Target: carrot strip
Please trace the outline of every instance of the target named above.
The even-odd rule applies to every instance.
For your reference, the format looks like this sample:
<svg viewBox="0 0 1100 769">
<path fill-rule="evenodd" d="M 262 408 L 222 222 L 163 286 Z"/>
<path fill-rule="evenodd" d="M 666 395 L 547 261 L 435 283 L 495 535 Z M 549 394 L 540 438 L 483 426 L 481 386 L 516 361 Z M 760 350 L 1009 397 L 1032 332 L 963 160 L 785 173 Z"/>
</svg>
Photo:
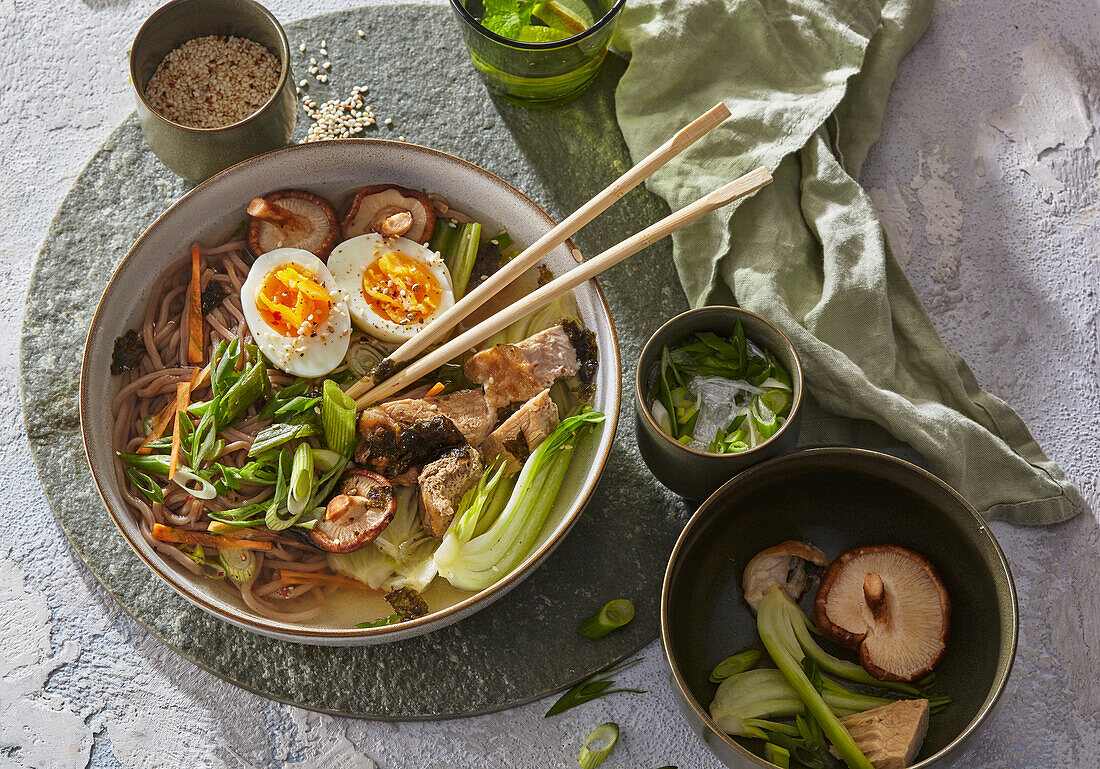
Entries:
<svg viewBox="0 0 1100 769">
<path fill-rule="evenodd" d="M 431 397 L 436 395 L 440 393 L 445 389 L 445 385 L 440 382 L 436 382 L 427 392 L 424 397 Z"/>
<path fill-rule="evenodd" d="M 368 585 L 359 581 L 340 575 L 285 570 L 280 570 L 280 582 L 288 585 L 301 584 L 331 586 L 362 590 L 375 590 Z"/>
<path fill-rule="evenodd" d="M 188 361 L 192 363 L 201 364 L 203 360 L 203 323 L 201 299 L 200 250 L 196 247 L 192 247 L 192 273 L 189 296 L 189 332 Z"/>
<path fill-rule="evenodd" d="M 173 435 L 170 454 L 169 473 L 169 479 L 173 479 L 177 469 L 181 438 L 180 425 L 181 413 L 188 408 L 190 397 L 190 382 L 178 382 L 175 404 L 176 409 L 173 419 Z"/>
<path fill-rule="evenodd" d="M 140 454 L 151 454 L 150 444 L 161 437 L 164 433 L 167 427 L 173 420 L 178 410 L 176 406 L 178 400 L 174 397 L 156 416 L 149 435 L 138 448 L 135 453 Z M 202 369 L 195 368 L 190 377 L 191 393 L 205 386 L 208 381 L 210 370 L 210 363 Z"/>
<path fill-rule="evenodd" d="M 266 541 L 233 538 L 194 531 L 174 528 L 160 524 L 154 524 L 152 536 L 159 541 L 180 544 L 197 544 L 205 546 L 243 549 L 264 550 L 270 550 L 273 546 L 272 542 Z"/>
</svg>

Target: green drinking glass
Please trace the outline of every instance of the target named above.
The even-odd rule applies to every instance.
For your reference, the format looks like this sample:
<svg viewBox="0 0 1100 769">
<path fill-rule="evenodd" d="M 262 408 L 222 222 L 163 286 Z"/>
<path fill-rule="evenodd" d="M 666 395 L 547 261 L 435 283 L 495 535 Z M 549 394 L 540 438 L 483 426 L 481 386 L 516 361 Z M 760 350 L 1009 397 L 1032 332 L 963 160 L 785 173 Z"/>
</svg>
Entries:
<svg viewBox="0 0 1100 769">
<path fill-rule="evenodd" d="M 591 84 L 603 62 L 620 13 L 627 0 L 551 0 L 535 3 L 524 0 L 449 0 L 461 26 L 464 40 L 475 66 L 490 92 L 509 102 L 526 107 L 551 107 L 563 104 L 581 94 Z M 502 23 L 501 9 L 509 9 L 513 4 L 518 12 Z"/>
</svg>

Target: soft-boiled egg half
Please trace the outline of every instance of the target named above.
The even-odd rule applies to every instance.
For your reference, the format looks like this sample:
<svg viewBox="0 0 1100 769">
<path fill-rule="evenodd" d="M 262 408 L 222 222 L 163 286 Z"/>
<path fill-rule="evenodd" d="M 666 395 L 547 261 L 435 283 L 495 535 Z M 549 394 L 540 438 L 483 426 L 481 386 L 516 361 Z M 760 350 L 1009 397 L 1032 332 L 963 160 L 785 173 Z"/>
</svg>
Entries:
<svg viewBox="0 0 1100 769">
<path fill-rule="evenodd" d="M 375 233 L 369 233 L 344 241 L 333 250 L 328 259 L 328 266 L 347 298 L 348 307 L 355 324 L 368 334 L 384 341 L 402 342 L 411 338 L 436 316 L 454 304 L 451 276 L 441 256 L 424 246 L 406 238 L 385 238 Z"/>
<path fill-rule="evenodd" d="M 263 354 L 278 368 L 292 375 L 309 378 L 323 376 L 339 366 L 347 353 L 351 336 L 351 323 L 346 300 L 328 267 L 311 252 L 295 248 L 280 248 L 262 254 L 252 265 L 241 290 L 242 308 L 253 338 Z"/>
</svg>

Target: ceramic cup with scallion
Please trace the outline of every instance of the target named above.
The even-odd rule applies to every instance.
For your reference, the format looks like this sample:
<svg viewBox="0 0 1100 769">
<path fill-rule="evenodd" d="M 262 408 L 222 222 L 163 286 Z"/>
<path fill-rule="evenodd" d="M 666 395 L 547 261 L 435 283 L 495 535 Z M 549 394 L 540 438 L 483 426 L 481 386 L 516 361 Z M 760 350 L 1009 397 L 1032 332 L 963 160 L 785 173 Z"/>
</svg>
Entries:
<svg viewBox="0 0 1100 769">
<path fill-rule="evenodd" d="M 248 158 L 286 145 L 292 137 L 297 117 L 297 102 L 290 64 L 290 49 L 284 30 L 271 12 L 253 0 L 172 0 L 161 7 L 148 18 L 135 37 L 130 54 L 130 77 L 134 88 L 139 119 L 150 148 L 169 169 L 190 182 L 198 182 Z M 216 127 L 193 127 L 172 120 L 157 112 L 146 96 L 147 85 L 165 56 L 188 41 L 212 35 L 239 37 L 264 45 L 278 60 L 278 81 L 269 99 L 253 113 L 233 123 Z"/>
<path fill-rule="evenodd" d="M 703 500 L 739 472 L 768 458 L 792 451 L 797 445 L 802 415 L 803 385 L 802 369 L 797 353 L 788 338 L 774 325 L 759 315 L 736 307 L 712 306 L 689 311 L 673 318 L 656 331 L 644 347 L 637 365 L 635 387 L 635 432 L 642 459 L 656 478 L 670 490 L 690 500 Z M 790 377 L 790 411 L 775 433 L 757 445 L 734 453 L 715 453 L 686 445 L 672 437 L 661 425 L 652 407 L 654 388 L 663 349 L 673 348 L 692 340 L 697 332 L 712 332 L 723 337 L 730 337 L 739 321 L 746 338 L 775 356 Z"/>
</svg>

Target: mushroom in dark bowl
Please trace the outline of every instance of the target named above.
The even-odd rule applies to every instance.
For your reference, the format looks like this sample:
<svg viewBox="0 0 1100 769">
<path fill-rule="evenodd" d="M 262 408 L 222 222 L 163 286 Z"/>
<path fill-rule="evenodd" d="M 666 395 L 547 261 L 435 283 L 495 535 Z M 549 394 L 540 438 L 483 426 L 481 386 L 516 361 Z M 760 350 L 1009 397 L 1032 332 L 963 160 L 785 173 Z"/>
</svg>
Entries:
<svg viewBox="0 0 1100 769">
<path fill-rule="evenodd" d="M 396 511 L 396 501 L 392 486 L 384 477 L 368 470 L 354 469 L 344 474 L 338 494 L 329 501 L 325 515 L 317 521 L 310 535 L 311 540 L 322 549 L 335 553 L 350 553 L 374 541 L 390 523 Z"/>
<path fill-rule="evenodd" d="M 876 678 L 886 681 L 916 681 L 931 672 L 944 653 L 950 621 L 950 601 L 942 580 L 934 567 L 925 557 L 909 549 L 894 545 L 876 545 L 850 549 L 831 563 L 823 576 L 814 604 L 814 619 L 824 636 L 839 644 L 859 651 L 862 666 Z"/>
<path fill-rule="evenodd" d="M 435 211 L 429 198 L 422 192 L 390 184 L 365 186 L 354 196 L 343 222 L 346 237 L 351 238 L 371 232 L 376 232 L 386 237 L 401 236 L 422 244 L 427 243 L 434 231 L 436 219 Z"/>
<path fill-rule="evenodd" d="M 249 250 L 256 256 L 280 248 L 300 248 L 313 253 L 324 260 L 341 239 L 341 228 L 334 209 L 328 201 L 321 197 L 300 189 L 286 189 L 252 199 L 246 210 L 251 219 L 248 234 Z"/>
</svg>

